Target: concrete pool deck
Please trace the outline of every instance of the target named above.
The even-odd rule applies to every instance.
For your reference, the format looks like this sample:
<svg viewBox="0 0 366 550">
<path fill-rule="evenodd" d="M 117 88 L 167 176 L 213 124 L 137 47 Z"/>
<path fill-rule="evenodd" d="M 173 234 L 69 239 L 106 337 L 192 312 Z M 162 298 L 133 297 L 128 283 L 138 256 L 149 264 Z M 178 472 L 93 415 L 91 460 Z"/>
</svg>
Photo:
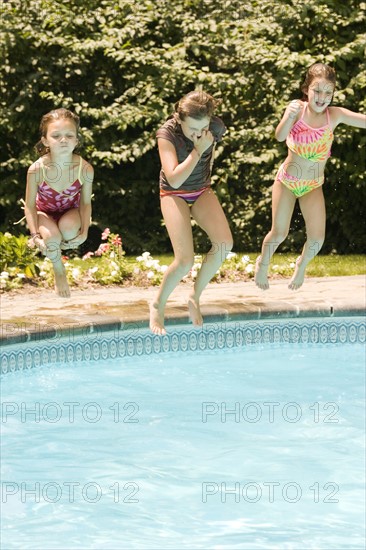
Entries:
<svg viewBox="0 0 366 550">
<path fill-rule="evenodd" d="M 51 289 L 37 289 L 28 294 L 24 292 L 3 293 L 1 297 L 1 330 L 0 337 L 3 344 L 32 339 L 36 337 L 45 338 L 48 332 L 62 332 L 73 328 L 93 332 L 95 327 L 104 330 L 115 327 L 128 328 L 132 326 L 147 327 L 149 316 L 149 303 L 157 293 L 157 288 L 122 287 L 101 287 L 82 290 L 73 290 L 69 299 L 58 298 Z M 361 316 L 366 314 L 366 275 L 356 276 L 307 278 L 302 288 L 294 292 L 287 288 L 288 281 L 284 279 L 271 281 L 270 289 L 264 292 L 258 289 L 253 281 L 230 283 L 210 283 L 201 297 L 201 308 L 205 322 L 221 322 L 238 319 L 269 319 L 307 317 L 318 317 Z M 166 310 L 166 325 L 169 332 L 169 325 L 188 322 L 187 299 L 191 283 L 182 283 L 175 289 L 168 302 Z"/>
</svg>

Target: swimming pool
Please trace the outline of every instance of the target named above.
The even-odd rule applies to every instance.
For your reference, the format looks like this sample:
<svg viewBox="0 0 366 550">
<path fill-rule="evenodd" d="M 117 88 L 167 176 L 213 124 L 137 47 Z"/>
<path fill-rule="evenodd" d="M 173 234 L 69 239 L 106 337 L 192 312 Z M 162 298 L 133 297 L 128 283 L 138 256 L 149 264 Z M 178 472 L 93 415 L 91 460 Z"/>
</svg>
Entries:
<svg viewBox="0 0 366 550">
<path fill-rule="evenodd" d="M 327 321 L 317 320 L 227 324 L 196 331 L 178 328 L 158 346 L 156 338 L 143 331 L 127 335 L 122 347 L 121 335 L 105 334 L 96 342 L 58 341 L 62 357 L 71 358 L 70 345 L 84 359 L 64 361 L 3 376 L 2 430 L 3 438 L 2 484 L 3 548 L 59 548 L 223 548 L 320 549 L 363 548 L 364 510 L 362 484 L 363 470 L 365 323 L 356 318 Z M 8 349 L 7 364 L 9 371 L 17 358 L 24 367 L 45 357 L 42 346 L 51 354 L 52 342 L 32 342 L 26 350 Z"/>
</svg>

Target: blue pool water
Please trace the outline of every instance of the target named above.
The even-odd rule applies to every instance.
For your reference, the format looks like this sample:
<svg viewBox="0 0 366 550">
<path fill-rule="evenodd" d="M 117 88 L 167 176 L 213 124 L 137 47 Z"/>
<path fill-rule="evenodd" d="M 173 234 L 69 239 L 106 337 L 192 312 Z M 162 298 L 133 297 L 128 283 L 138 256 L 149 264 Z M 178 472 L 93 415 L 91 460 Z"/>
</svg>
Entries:
<svg viewBox="0 0 366 550">
<path fill-rule="evenodd" d="M 4 376 L 2 386 L 2 549 L 200 549 L 364 549 L 364 423 L 365 353 L 363 344 L 285 345 L 254 346 L 250 348 L 155 355 L 76 364 L 59 364 Z"/>
</svg>

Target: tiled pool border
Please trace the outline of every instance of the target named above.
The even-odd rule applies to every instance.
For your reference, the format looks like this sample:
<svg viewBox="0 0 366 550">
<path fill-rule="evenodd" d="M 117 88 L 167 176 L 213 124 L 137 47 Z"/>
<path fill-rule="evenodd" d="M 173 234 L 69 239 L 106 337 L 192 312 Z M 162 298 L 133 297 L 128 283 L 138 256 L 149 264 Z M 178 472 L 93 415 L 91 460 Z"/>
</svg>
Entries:
<svg viewBox="0 0 366 550">
<path fill-rule="evenodd" d="M 141 330 L 149 327 L 148 319 L 124 322 L 120 320 L 108 320 L 100 322 L 95 321 L 78 323 L 72 321 L 68 324 L 64 322 L 59 324 L 53 320 L 46 323 L 36 318 L 26 321 L 11 321 L 0 323 L 0 347 L 4 346 L 44 340 L 55 339 L 62 337 L 82 338 L 89 334 L 93 335 L 113 331 L 128 331 Z M 366 312 L 364 308 L 335 310 L 331 307 L 323 310 L 319 309 L 299 310 L 267 311 L 245 312 L 205 315 L 205 324 L 214 323 L 224 323 L 238 321 L 246 321 L 257 322 L 268 321 L 275 322 L 283 320 L 325 319 L 329 320 L 341 318 L 361 318 L 366 319 Z M 187 325 L 187 316 L 167 318 L 167 329 L 171 330 L 171 326 Z"/>
<path fill-rule="evenodd" d="M 136 324 L 122 326 L 118 324 L 106 331 L 106 325 L 93 325 L 93 330 L 88 326 L 75 328 L 71 327 L 69 331 L 40 331 L 37 339 L 33 336 L 32 340 L 14 343 L 8 340 L 2 340 L 1 364 L 1 373 L 6 374 L 11 372 L 27 370 L 35 367 L 58 363 L 65 363 L 85 361 L 94 361 L 171 352 L 200 351 L 248 346 L 254 344 L 282 344 L 286 343 L 309 344 L 366 343 L 366 328 L 365 317 L 346 317 L 348 318 L 287 319 L 255 321 L 251 320 L 223 321 L 207 323 L 200 329 L 194 329 L 186 325 L 169 327 L 169 333 L 164 336 L 158 336 Z"/>
</svg>

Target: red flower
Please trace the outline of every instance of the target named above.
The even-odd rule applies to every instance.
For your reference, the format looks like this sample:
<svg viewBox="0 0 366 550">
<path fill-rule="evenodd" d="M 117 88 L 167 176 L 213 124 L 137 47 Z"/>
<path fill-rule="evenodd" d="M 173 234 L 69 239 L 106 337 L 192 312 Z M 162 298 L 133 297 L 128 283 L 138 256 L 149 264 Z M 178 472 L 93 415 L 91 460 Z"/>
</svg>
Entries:
<svg viewBox="0 0 366 550">
<path fill-rule="evenodd" d="M 120 246 L 122 245 L 122 241 L 118 234 L 116 235 L 115 235 L 112 241 L 112 244 L 116 246 Z"/>
</svg>

